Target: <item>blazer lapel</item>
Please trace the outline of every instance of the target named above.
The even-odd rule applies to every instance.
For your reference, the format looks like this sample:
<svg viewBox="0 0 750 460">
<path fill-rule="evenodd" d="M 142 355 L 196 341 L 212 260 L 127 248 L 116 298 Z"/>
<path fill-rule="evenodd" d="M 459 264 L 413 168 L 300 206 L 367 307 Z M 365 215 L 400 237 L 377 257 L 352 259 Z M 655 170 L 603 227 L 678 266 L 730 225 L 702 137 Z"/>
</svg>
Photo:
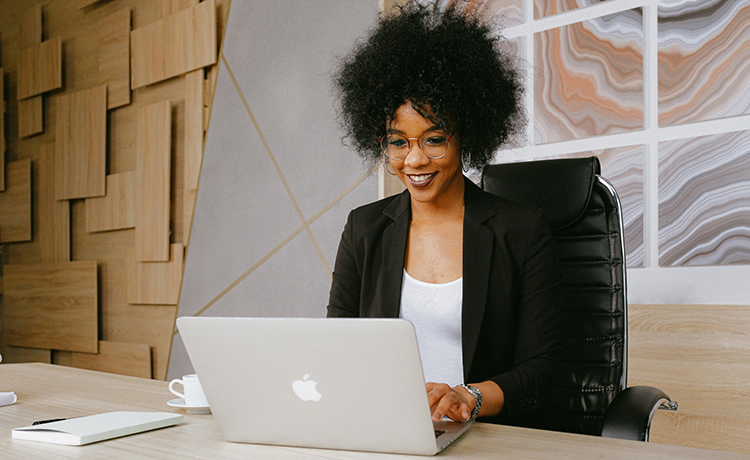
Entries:
<svg viewBox="0 0 750 460">
<path fill-rule="evenodd" d="M 400 313 L 400 303 L 408 233 L 411 216 L 410 196 L 407 190 L 383 210 L 383 214 L 392 219 L 393 223 L 383 231 L 383 246 L 382 287 L 381 291 L 382 295 L 382 317 L 389 318 L 398 318 Z"/>
<path fill-rule="evenodd" d="M 493 248 L 494 236 L 492 231 L 482 224 L 497 213 L 479 188 L 471 180 L 465 179 L 465 211 L 463 229 L 463 285 L 462 330 L 464 377 L 466 379 L 471 368 L 480 332 L 486 304 Z"/>
</svg>

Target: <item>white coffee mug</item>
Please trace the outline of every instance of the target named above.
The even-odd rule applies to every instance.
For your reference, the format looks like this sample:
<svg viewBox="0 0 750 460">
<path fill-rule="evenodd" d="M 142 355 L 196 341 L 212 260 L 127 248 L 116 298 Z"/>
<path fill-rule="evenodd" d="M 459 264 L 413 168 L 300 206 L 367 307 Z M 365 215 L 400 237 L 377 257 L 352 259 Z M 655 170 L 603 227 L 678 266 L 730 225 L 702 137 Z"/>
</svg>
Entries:
<svg viewBox="0 0 750 460">
<path fill-rule="evenodd" d="M 200 383 L 196 374 L 189 374 L 180 379 L 175 379 L 170 382 L 169 387 L 170 392 L 179 397 L 184 398 L 186 407 L 206 407 L 209 405 Z M 175 384 L 182 385 L 184 393 L 181 393 L 174 389 Z"/>
</svg>

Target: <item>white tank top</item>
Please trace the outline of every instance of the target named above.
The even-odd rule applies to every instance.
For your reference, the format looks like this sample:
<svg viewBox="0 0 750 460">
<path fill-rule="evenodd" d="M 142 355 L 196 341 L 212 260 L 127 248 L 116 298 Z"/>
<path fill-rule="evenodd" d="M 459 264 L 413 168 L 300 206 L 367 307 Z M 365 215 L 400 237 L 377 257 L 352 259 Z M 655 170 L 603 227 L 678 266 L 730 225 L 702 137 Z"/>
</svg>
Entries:
<svg viewBox="0 0 750 460">
<path fill-rule="evenodd" d="M 400 317 L 411 322 L 415 327 L 425 380 L 427 382 L 445 383 L 451 386 L 463 384 L 463 368 L 461 322 L 463 281 L 462 277 L 452 282 L 436 284 L 423 282 L 413 278 L 404 269 L 402 288 Z"/>
</svg>

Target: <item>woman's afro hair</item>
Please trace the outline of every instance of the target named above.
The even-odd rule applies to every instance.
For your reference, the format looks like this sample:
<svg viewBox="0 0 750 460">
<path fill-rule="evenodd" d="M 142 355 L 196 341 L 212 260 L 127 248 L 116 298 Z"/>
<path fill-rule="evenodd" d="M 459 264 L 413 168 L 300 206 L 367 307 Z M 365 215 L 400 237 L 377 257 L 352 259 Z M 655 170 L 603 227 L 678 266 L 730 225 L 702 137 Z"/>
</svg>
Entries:
<svg viewBox="0 0 750 460">
<path fill-rule="evenodd" d="M 495 151 L 513 136 L 521 133 L 525 119 L 522 108 L 523 87 L 514 62 L 502 49 L 502 39 L 493 33 L 488 23 L 456 6 L 461 2 L 455 1 L 443 10 L 413 2 L 401 8 L 398 14 L 381 18 L 368 37 L 359 43 L 341 62 L 334 76 L 334 85 L 340 101 L 339 116 L 346 136 L 363 159 L 373 165 L 384 158 L 377 141 L 385 132 L 387 123 L 395 118 L 395 111 L 408 100 L 422 116 L 453 134 L 458 139 L 464 165 L 480 169 L 489 162 Z"/>
</svg>

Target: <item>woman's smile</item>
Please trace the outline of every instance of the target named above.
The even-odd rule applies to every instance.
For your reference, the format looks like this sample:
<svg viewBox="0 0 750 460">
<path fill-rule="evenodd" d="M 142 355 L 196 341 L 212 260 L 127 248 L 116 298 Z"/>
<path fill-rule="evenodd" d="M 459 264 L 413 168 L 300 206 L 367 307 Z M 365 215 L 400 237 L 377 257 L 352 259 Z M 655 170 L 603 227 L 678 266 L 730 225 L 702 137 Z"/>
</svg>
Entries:
<svg viewBox="0 0 750 460">
<path fill-rule="evenodd" d="M 423 174 L 406 174 L 406 176 L 410 182 L 414 187 L 420 188 L 429 186 L 433 179 L 437 173 L 433 173 L 427 174 L 421 173 Z"/>
</svg>

